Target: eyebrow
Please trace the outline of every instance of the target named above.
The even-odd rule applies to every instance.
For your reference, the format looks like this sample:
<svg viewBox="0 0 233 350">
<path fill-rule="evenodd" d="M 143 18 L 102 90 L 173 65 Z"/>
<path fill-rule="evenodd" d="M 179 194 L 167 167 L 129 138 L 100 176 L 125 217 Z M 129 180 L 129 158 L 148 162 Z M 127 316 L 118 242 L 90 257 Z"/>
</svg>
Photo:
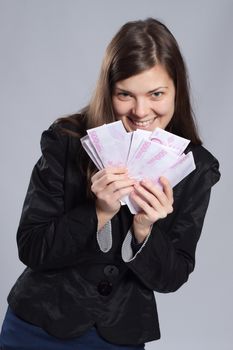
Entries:
<svg viewBox="0 0 233 350">
<path fill-rule="evenodd" d="M 168 88 L 168 86 L 160 86 L 156 88 L 147 92 L 147 94 L 149 94 L 157 91 L 158 90 L 166 88 Z M 124 93 L 131 94 L 133 93 L 129 91 L 116 86 L 115 89 L 118 90 L 119 90 Z"/>
</svg>

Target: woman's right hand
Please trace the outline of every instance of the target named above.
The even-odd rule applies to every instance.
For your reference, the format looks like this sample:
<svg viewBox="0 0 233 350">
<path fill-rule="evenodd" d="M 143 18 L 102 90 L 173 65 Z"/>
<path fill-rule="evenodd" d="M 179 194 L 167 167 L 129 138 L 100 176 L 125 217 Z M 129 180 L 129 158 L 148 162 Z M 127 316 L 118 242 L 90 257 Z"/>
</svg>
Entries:
<svg viewBox="0 0 233 350">
<path fill-rule="evenodd" d="M 108 220 L 109 221 L 119 210 L 121 205 L 120 200 L 122 198 L 126 195 L 130 194 L 133 189 L 133 185 L 135 184 L 135 180 L 129 178 L 128 175 L 127 168 L 123 167 L 109 167 L 101 170 L 96 173 L 91 179 L 92 184 L 91 189 L 96 197 L 96 208 L 98 220 L 98 229 L 102 228 Z"/>
</svg>

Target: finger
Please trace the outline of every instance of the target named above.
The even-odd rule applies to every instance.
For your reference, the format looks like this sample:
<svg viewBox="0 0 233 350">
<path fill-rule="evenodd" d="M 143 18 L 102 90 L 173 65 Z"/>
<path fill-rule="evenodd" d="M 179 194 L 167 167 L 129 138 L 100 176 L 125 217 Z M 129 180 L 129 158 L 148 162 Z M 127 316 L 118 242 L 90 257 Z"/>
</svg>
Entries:
<svg viewBox="0 0 233 350">
<path fill-rule="evenodd" d="M 136 192 L 132 192 L 130 196 L 131 196 L 134 202 L 142 209 L 146 216 L 147 220 L 151 221 L 152 223 L 160 219 L 167 217 L 168 212 L 167 211 L 163 206 L 162 207 L 158 201 L 156 206 L 155 204 L 155 200 L 152 207 L 150 204 L 152 203 L 148 203 L 139 196 Z"/>
<path fill-rule="evenodd" d="M 91 190 L 96 193 L 97 192 L 105 190 L 105 189 L 111 185 L 113 186 L 109 188 L 110 190 L 115 191 L 122 187 L 133 185 L 134 181 L 133 179 L 129 179 L 125 174 L 122 175 L 110 174 L 108 175 L 104 175 L 99 179 L 98 179 L 92 183 Z"/>
<path fill-rule="evenodd" d="M 137 186 L 134 186 L 136 194 L 143 200 L 151 207 L 155 210 L 159 212 L 159 211 L 162 212 L 164 211 L 165 205 L 162 205 L 160 200 L 152 193 L 143 187 L 139 185 L 135 185 Z"/>
<path fill-rule="evenodd" d="M 139 185 L 135 185 L 135 190 L 139 193 L 142 198 L 146 200 L 146 202 L 158 212 L 161 218 L 164 217 L 173 212 L 173 208 L 172 205 L 173 203 L 171 199 L 167 197 L 165 193 L 162 191 L 150 181 L 144 181 L 144 183 L 146 183 L 147 188 L 143 187 Z"/>
<path fill-rule="evenodd" d="M 109 187 L 108 187 L 103 191 L 98 192 L 97 194 L 97 198 L 110 204 L 115 202 L 118 201 L 125 196 L 130 194 L 133 190 L 133 186 L 129 186 L 119 189 L 119 190 L 114 192 L 109 190 Z"/>
<path fill-rule="evenodd" d="M 111 169 L 103 169 L 97 173 L 94 175 L 93 175 L 91 179 L 92 183 L 97 182 L 95 181 L 101 180 L 105 183 L 108 183 L 117 180 L 118 178 L 119 177 L 123 179 L 123 178 L 127 177 L 127 174 L 128 173 L 119 171 L 118 173 L 113 173 Z"/>
<path fill-rule="evenodd" d="M 103 169 L 104 170 L 108 173 L 113 173 L 118 174 L 127 173 L 128 171 L 127 167 L 122 167 L 124 166 L 118 167 L 111 167 L 109 166 Z"/>
<path fill-rule="evenodd" d="M 155 216 L 155 213 L 153 208 L 142 198 L 134 191 L 133 190 L 130 194 L 130 196 L 135 203 L 139 206 L 148 218 Z"/>
<path fill-rule="evenodd" d="M 102 169 L 95 174 L 93 175 L 91 179 L 92 183 L 97 180 L 104 176 L 107 176 L 111 174 L 127 174 L 128 172 L 127 168 L 125 167 L 109 167 Z"/>
<path fill-rule="evenodd" d="M 167 178 L 166 178 L 162 176 L 161 178 L 160 176 L 160 181 L 163 186 L 163 190 L 168 199 L 171 204 L 173 204 L 174 200 L 173 195 L 173 190 L 170 183 Z"/>
<path fill-rule="evenodd" d="M 124 197 L 128 195 L 133 192 L 134 189 L 133 186 L 128 186 L 130 187 L 122 188 L 116 192 L 114 194 L 116 200 L 120 200 Z"/>
<path fill-rule="evenodd" d="M 108 190 L 110 190 L 112 192 L 116 192 L 124 188 L 131 187 L 135 184 L 135 180 L 131 179 L 124 179 L 116 181 L 115 181 L 108 185 Z"/>
<path fill-rule="evenodd" d="M 124 188 L 131 187 L 135 184 L 135 180 L 131 179 L 125 177 L 125 175 L 117 175 L 111 174 L 106 179 L 104 175 L 104 177 L 94 182 L 91 187 L 92 192 L 98 197 L 106 196 L 110 196 L 114 195 L 114 193 Z"/>
<path fill-rule="evenodd" d="M 153 196 L 154 198 L 155 196 L 160 203 L 160 204 L 164 206 L 168 203 L 168 199 L 166 195 L 158 186 L 154 185 L 152 181 L 148 180 L 142 180 L 140 184 L 145 188 L 147 192 L 149 191 Z"/>
</svg>

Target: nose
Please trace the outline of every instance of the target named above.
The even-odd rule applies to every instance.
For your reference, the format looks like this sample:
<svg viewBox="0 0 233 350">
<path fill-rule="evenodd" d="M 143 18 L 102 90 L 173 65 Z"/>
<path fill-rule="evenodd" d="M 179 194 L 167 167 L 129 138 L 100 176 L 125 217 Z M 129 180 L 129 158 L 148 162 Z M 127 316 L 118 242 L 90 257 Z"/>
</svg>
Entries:
<svg viewBox="0 0 233 350">
<path fill-rule="evenodd" d="M 143 118 L 147 116 L 149 114 L 150 110 L 148 102 L 144 99 L 139 99 L 135 101 L 132 112 L 136 117 Z"/>
</svg>

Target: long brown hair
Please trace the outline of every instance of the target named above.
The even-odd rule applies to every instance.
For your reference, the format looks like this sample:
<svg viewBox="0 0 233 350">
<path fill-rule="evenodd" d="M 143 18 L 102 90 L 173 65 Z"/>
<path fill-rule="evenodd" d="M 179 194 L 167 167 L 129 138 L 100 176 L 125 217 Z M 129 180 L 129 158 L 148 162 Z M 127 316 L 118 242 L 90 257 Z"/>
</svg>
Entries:
<svg viewBox="0 0 233 350">
<path fill-rule="evenodd" d="M 175 38 L 165 25 L 156 19 L 148 18 L 149 19 L 128 22 L 120 28 L 107 47 L 102 64 L 98 81 L 94 92 L 89 104 L 80 111 L 85 120 L 85 128 L 87 129 L 99 126 L 105 123 L 110 123 L 116 120 L 112 104 L 112 96 L 114 85 L 119 81 L 123 80 L 140 73 L 150 68 L 159 63 L 165 68 L 167 72 L 174 82 L 176 94 L 175 99 L 175 110 L 172 118 L 166 129 L 171 132 L 180 136 L 190 139 L 193 144 L 202 144 L 197 131 L 194 114 L 191 106 L 188 75 L 185 63 Z M 87 175 L 89 184 L 91 174 L 94 170 L 93 163 L 84 161 L 86 165 L 83 165 Z M 70 121 L 79 124 L 80 117 L 78 114 L 69 117 L 59 119 L 59 121 Z"/>
</svg>

